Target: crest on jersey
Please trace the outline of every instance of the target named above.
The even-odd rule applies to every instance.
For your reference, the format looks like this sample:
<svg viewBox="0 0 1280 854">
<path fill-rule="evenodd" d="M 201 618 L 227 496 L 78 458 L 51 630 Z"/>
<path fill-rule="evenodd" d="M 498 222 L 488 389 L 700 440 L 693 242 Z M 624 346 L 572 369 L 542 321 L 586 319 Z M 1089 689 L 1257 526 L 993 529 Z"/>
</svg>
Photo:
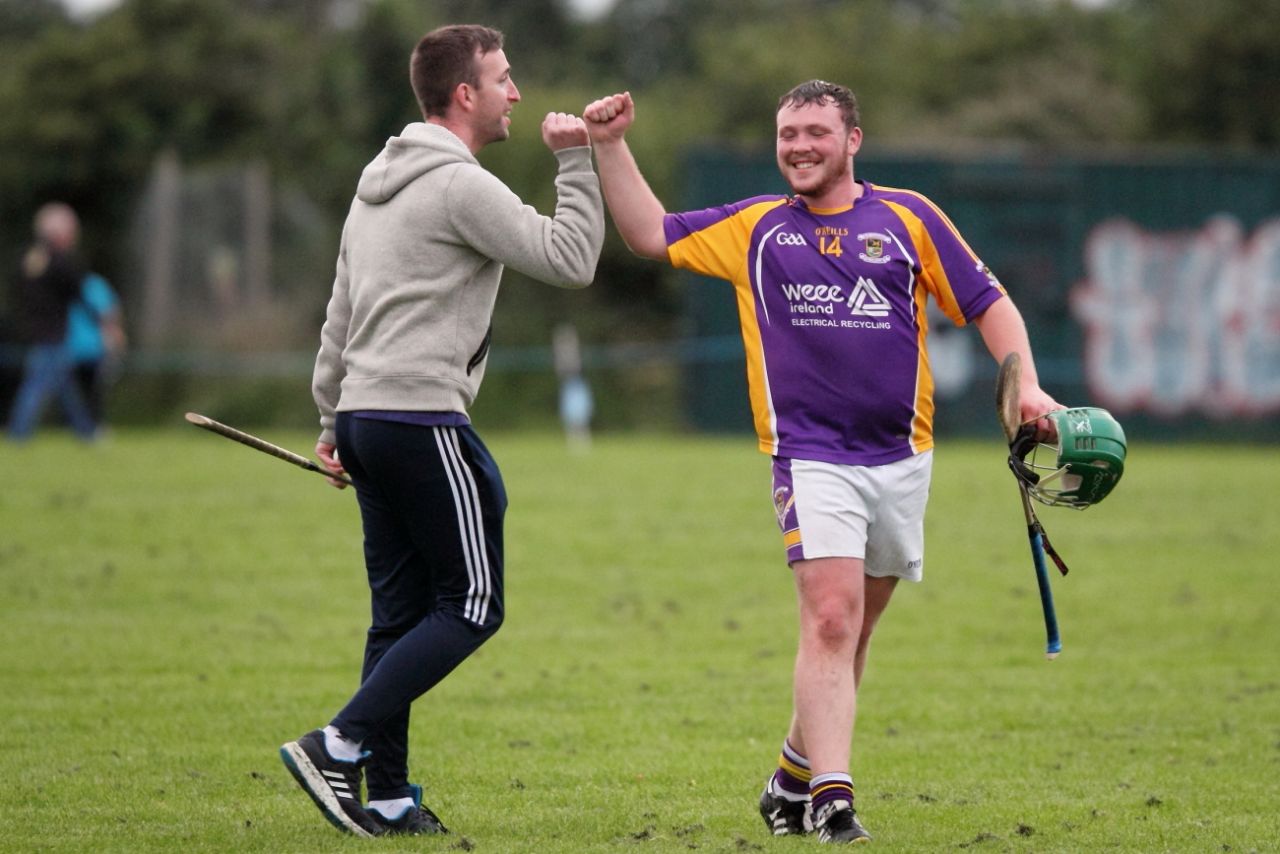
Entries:
<svg viewBox="0 0 1280 854">
<path fill-rule="evenodd" d="M 863 248 L 858 257 L 865 262 L 880 264 L 888 263 L 891 259 L 885 254 L 885 245 L 890 239 L 887 235 L 876 233 L 864 233 L 857 236 L 863 244 Z"/>
</svg>

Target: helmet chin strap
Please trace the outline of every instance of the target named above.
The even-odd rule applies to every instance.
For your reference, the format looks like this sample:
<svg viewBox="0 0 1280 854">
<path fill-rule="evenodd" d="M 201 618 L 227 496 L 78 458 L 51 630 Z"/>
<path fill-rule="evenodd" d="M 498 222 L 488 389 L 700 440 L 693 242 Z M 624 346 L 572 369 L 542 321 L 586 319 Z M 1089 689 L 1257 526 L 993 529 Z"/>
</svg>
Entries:
<svg viewBox="0 0 1280 854">
<path fill-rule="evenodd" d="M 1010 443 L 1009 466 L 1019 482 L 1019 488 L 1024 492 L 1024 501 L 1030 501 L 1029 488 L 1039 483 L 1041 477 L 1025 462 L 1026 458 L 1037 445 L 1035 423 L 1022 424 Z M 1031 526 L 1034 532 L 1039 534 L 1044 552 L 1048 555 L 1063 576 L 1069 572 L 1068 567 L 1052 545 L 1038 517 L 1033 512 Z"/>
<path fill-rule="evenodd" d="M 1029 486 L 1037 485 L 1041 477 L 1026 462 L 1026 458 L 1037 445 L 1034 422 L 1020 425 L 1009 444 L 1010 452 L 1008 459 L 1009 466 L 1019 481 Z"/>
</svg>

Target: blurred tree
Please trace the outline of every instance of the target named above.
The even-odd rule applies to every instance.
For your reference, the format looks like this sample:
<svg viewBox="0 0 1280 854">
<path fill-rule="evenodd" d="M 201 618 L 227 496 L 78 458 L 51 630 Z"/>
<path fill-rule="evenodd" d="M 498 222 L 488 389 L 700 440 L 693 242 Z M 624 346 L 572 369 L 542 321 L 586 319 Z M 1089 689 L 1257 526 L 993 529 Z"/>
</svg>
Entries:
<svg viewBox="0 0 1280 854">
<path fill-rule="evenodd" d="M 531 82 L 535 80 L 549 82 L 563 79 L 564 64 L 572 62 L 575 31 L 566 13 L 563 0 L 522 0 L 516 3 L 505 0 L 436 0 L 433 4 L 439 15 L 439 25 L 447 23 L 475 23 L 493 27 L 505 33 L 506 52 L 513 65 L 513 74 Z"/>
<path fill-rule="evenodd" d="M 89 239 L 108 235 L 96 223 L 127 223 L 131 201 L 157 152 L 168 147 L 189 160 L 239 153 L 244 156 L 260 148 L 272 125 L 273 90 L 282 80 L 271 64 L 278 37 L 262 22 L 237 14 L 229 0 L 134 0 L 85 29 L 47 28 L 23 47 L 0 88 L 0 147 L 7 155 L 0 162 L 0 187 L 5 187 L 4 204 L 29 208 L 47 197 L 61 197 L 82 210 Z M 90 249 L 110 267 L 116 259 L 117 233 Z"/>
<path fill-rule="evenodd" d="M 52 26 L 69 23 L 65 8 L 56 0 L 0 0 L 0 45 L 10 45 L 20 43 L 38 35 Z"/>
<path fill-rule="evenodd" d="M 773 4 L 753 1 L 731 10 L 726 6 L 721 13 L 731 16 L 734 25 L 722 28 L 707 27 L 697 32 L 693 52 L 698 64 L 689 70 L 685 85 L 716 105 L 712 121 L 717 136 L 749 146 L 771 148 L 774 132 L 774 108 L 780 96 L 797 83 L 814 78 L 828 79 L 851 86 L 864 102 L 876 91 L 892 88 L 893 53 L 884 49 L 901 27 L 888 0 L 870 0 L 857 4 L 835 4 L 819 0 L 799 0 L 788 7 L 788 14 L 781 20 Z"/>
<path fill-rule="evenodd" d="M 892 120 L 891 134 L 897 139 L 910 135 L 926 141 L 1021 141 L 1045 147 L 1068 147 L 1083 142 L 1122 142 L 1137 139 L 1142 124 L 1143 100 L 1123 80 L 1119 46 L 1124 44 L 1116 10 L 1088 9 L 1067 0 L 1042 3 L 964 1 L 950 5 L 947 26 L 917 29 L 914 39 L 920 47 L 913 90 L 903 93 L 910 124 Z"/>
<path fill-rule="evenodd" d="M 241 0 L 242 4 L 258 13 L 264 13 L 288 18 L 294 26 L 305 30 L 320 31 L 336 26 L 347 25 L 358 17 L 361 0 Z"/>
<path fill-rule="evenodd" d="M 1138 21 L 1135 43 L 1146 47 L 1135 56 L 1142 62 L 1136 82 L 1149 104 L 1149 137 L 1153 140 L 1280 150 L 1280 114 L 1274 107 L 1280 103 L 1280 6 L 1273 0 L 1238 0 L 1208 4 L 1185 0 L 1130 0 L 1124 9 Z"/>
<path fill-rule="evenodd" d="M 869 134 L 879 142 L 953 145 L 958 140 L 1012 139 L 1062 145 L 1084 139 L 1132 140 L 1140 126 L 1141 106 L 1117 68 L 1112 11 L 1082 9 L 1072 3 L 991 2 L 987 0 L 872 0 L 854 5 L 821 0 L 793 0 L 782 19 L 773 3 L 742 2 L 720 11 L 731 25 L 697 29 L 693 52 L 697 64 L 678 74 L 685 89 L 698 92 L 703 103 L 714 105 L 711 122 L 718 137 L 750 145 L 770 144 L 775 100 L 791 85 L 816 76 L 848 84 L 859 94 Z"/>
<path fill-rule="evenodd" d="M 1100 5 L 1049 0 L 618 0 L 602 18 L 583 22 L 569 13 L 569 0 L 128 0 L 118 9 L 84 24 L 71 21 L 56 0 L 0 0 L 0 247 L 8 251 L 26 239 L 31 209 L 46 198 L 63 197 L 85 212 L 92 252 L 112 273 L 133 203 L 158 153 L 168 148 L 189 164 L 265 160 L 276 182 L 300 189 L 331 219 L 334 243 L 315 250 L 331 255 L 360 170 L 387 138 L 418 117 L 406 76 L 408 52 L 423 32 L 447 22 L 475 21 L 502 28 L 524 101 L 516 110 L 512 141 L 486 150 L 480 158 L 531 203 L 549 210 L 554 162 L 541 143 L 538 124 L 547 110 L 579 111 L 593 97 L 626 88 L 637 95 L 639 117 L 631 142 L 655 191 L 673 209 L 681 205 L 682 153 L 695 143 L 772 148 L 774 104 L 781 93 L 798 81 L 819 76 L 847 83 L 859 93 L 870 145 L 947 150 L 1008 139 L 1042 147 L 1172 142 L 1245 147 L 1275 152 L 1280 146 L 1280 115 L 1268 106 L 1280 101 L 1280 18 L 1275 0 L 1114 0 Z M 503 291 L 517 305 L 504 320 L 512 340 L 542 341 L 561 314 L 573 313 L 588 345 L 602 337 L 662 337 L 678 324 L 679 296 L 663 266 L 634 259 L 610 229 L 598 287 L 576 296 L 517 286 Z"/>
<path fill-rule="evenodd" d="M 421 36 L 436 25 L 435 20 L 424 20 L 421 11 L 413 7 L 420 5 L 391 2 L 378 2 L 369 5 L 360 23 L 351 34 L 353 59 L 360 65 L 364 91 L 363 99 L 369 122 L 368 134 L 358 141 L 370 157 L 388 137 L 399 132 L 407 123 L 421 120 L 409 80 L 409 56 Z"/>
</svg>

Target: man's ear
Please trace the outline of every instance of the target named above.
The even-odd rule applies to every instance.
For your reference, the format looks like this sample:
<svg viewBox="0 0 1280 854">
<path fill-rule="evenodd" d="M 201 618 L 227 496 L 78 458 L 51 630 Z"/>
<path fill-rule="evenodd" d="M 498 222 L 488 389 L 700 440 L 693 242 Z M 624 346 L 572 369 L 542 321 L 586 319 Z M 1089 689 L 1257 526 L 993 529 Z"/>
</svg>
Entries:
<svg viewBox="0 0 1280 854">
<path fill-rule="evenodd" d="M 849 134 L 848 147 L 847 155 L 851 157 L 855 155 L 860 148 L 862 140 L 862 132 L 860 127 L 854 127 Z"/>
<path fill-rule="evenodd" d="M 459 109 L 468 112 L 474 107 L 474 90 L 467 82 L 462 82 L 457 85 L 453 92 L 451 100 Z"/>
</svg>

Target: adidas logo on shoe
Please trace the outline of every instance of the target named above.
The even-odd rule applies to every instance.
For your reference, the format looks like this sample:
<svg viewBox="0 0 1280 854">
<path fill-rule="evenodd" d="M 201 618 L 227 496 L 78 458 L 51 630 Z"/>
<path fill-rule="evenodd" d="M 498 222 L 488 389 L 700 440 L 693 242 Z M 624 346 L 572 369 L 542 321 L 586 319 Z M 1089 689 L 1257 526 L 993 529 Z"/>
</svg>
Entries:
<svg viewBox="0 0 1280 854">
<path fill-rule="evenodd" d="M 295 779 L 329 821 L 340 830 L 357 836 L 368 837 L 380 835 L 383 829 L 362 807 L 360 795 L 362 779 L 362 767 L 368 755 L 355 762 L 336 760 L 330 756 L 325 746 L 324 733 L 315 729 L 293 742 L 286 743 L 280 750 L 282 761 Z"/>
</svg>

